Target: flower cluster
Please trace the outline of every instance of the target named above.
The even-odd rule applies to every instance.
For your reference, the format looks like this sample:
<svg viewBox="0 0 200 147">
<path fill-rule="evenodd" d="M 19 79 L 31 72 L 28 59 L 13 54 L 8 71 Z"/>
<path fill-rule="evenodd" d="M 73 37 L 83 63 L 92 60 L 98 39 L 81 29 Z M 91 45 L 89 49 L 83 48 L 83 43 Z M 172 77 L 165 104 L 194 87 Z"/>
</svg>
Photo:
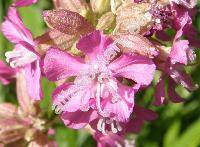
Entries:
<svg viewBox="0 0 200 147">
<path fill-rule="evenodd" d="M 10 64 L 10 68 L 1 61 L 0 64 L 0 79 L 3 84 L 8 84 L 12 80 L 17 79 L 19 108 L 10 104 L 0 104 L 0 116 L 7 117 L 4 119 L 0 119 L 0 136 L 7 134 L 14 129 L 23 129 L 20 135 L 13 133 L 11 138 L 0 137 L 0 142 L 6 143 L 15 141 L 26 136 L 27 130 L 31 130 L 36 137 L 31 143 L 37 143 L 37 137 L 42 136 L 46 138 L 44 142 L 46 146 L 55 146 L 56 144 L 47 139 L 48 134 L 44 134 L 42 130 L 45 123 L 39 116 L 40 110 L 35 110 L 43 96 L 42 94 L 41 77 L 45 78 L 56 83 L 57 87 L 53 92 L 52 97 L 52 109 L 55 113 L 60 115 L 62 120 L 67 127 L 75 129 L 85 128 L 89 130 L 97 141 L 99 147 L 114 146 L 135 146 L 134 140 L 126 140 L 125 135 L 129 133 L 139 133 L 145 121 L 151 121 L 156 119 L 157 115 L 154 111 L 144 108 L 137 103 L 136 96 L 137 93 L 146 89 L 150 86 L 154 78 L 156 71 L 161 73 L 155 89 L 155 98 L 153 105 L 158 106 L 165 103 L 170 100 L 175 103 L 185 101 L 176 92 L 176 86 L 181 85 L 190 91 L 196 90 L 197 86 L 192 81 L 190 75 L 186 73 L 185 66 L 195 62 L 195 48 L 200 47 L 200 41 L 196 30 L 192 23 L 192 20 L 196 12 L 194 0 L 176 0 L 172 1 L 164 0 L 151 1 L 141 0 L 91 0 L 87 2 L 84 0 L 53 0 L 55 6 L 55 10 L 47 10 L 43 12 L 43 18 L 49 28 L 46 33 L 35 38 L 24 24 L 18 12 L 19 7 L 32 5 L 38 0 L 16 0 L 8 10 L 8 14 L 1 26 L 1 30 L 7 39 L 14 44 L 14 49 L 5 53 L 6 61 Z M 169 35 L 166 31 L 170 29 L 174 30 L 176 35 Z M 9 116 L 5 116 L 3 112 L 9 110 Z M 7 129 L 6 125 L 11 125 L 14 127 Z"/>
</svg>

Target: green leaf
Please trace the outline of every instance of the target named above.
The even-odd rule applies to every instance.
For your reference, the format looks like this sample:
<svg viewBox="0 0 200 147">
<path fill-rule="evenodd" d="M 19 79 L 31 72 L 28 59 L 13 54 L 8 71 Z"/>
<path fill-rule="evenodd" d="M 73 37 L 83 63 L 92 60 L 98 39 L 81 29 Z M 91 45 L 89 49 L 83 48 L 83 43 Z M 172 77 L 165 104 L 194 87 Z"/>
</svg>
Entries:
<svg viewBox="0 0 200 147">
<path fill-rule="evenodd" d="M 77 140 L 78 132 L 74 130 L 66 128 L 65 126 L 60 126 L 56 127 L 56 133 L 55 138 L 57 142 L 59 147 L 77 147 Z"/>
<path fill-rule="evenodd" d="M 47 113 L 49 119 L 51 117 L 54 112 L 52 110 L 52 106 L 51 99 L 53 98 L 51 98 L 53 90 L 56 88 L 56 85 L 53 83 L 49 81 L 45 78 L 43 78 L 42 81 L 43 95 L 44 95 L 43 99 L 40 104 L 41 109 Z"/>
<path fill-rule="evenodd" d="M 34 36 L 38 36 L 45 32 L 45 27 L 42 17 L 42 12 L 39 8 L 34 5 L 34 6 L 27 7 L 23 7 L 19 9 L 19 11 L 23 21 L 28 28 L 33 34 Z"/>
<path fill-rule="evenodd" d="M 176 143 L 175 141 L 173 146 L 176 147 L 196 147 L 200 145 L 200 120 L 198 120 L 195 122 L 186 129 L 179 139 L 180 140 L 176 140 Z"/>
<path fill-rule="evenodd" d="M 164 137 L 164 147 L 172 147 L 175 141 L 177 140 L 180 129 L 180 127 L 181 125 L 179 120 L 178 120 L 174 122 L 168 130 Z"/>
</svg>

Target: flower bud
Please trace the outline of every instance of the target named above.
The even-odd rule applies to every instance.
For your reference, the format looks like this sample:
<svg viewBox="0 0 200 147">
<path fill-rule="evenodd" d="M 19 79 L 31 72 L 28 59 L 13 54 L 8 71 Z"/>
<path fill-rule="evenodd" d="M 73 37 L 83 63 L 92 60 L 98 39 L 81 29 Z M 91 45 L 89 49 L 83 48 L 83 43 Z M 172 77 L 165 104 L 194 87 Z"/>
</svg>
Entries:
<svg viewBox="0 0 200 147">
<path fill-rule="evenodd" d="M 86 16 L 89 10 L 89 7 L 85 0 L 53 0 L 55 7 L 59 9 L 60 8 L 68 10 L 79 13 L 81 15 L 84 17 Z"/>
<path fill-rule="evenodd" d="M 143 3 L 139 4 L 133 3 L 126 3 L 119 8 L 116 13 L 117 17 L 116 18 L 116 26 L 117 24 L 115 31 L 117 33 L 126 33 L 137 34 L 135 33 L 143 34 L 151 28 L 154 23 L 153 20 L 152 16 L 149 11 L 151 7 L 151 4 L 149 3 Z"/>
<path fill-rule="evenodd" d="M 73 35 L 84 35 L 93 31 L 94 31 L 94 27 L 83 17 L 79 14 L 78 13 L 63 9 L 58 9 L 60 10 L 52 10 L 44 11 L 43 15 L 45 21 L 49 27 L 57 30 L 63 33 Z"/>
<path fill-rule="evenodd" d="M 110 9 L 110 0 L 91 0 L 90 2 L 93 12 L 99 15 L 103 15 L 102 14 L 109 11 Z"/>
<path fill-rule="evenodd" d="M 115 21 L 115 17 L 113 13 L 112 12 L 108 12 L 103 15 L 101 17 L 98 22 L 97 27 L 97 29 L 104 30 L 106 30 L 112 27 L 112 26 Z"/>
<path fill-rule="evenodd" d="M 36 129 L 31 128 L 27 130 L 24 137 L 27 142 L 31 142 L 30 141 L 35 139 Z"/>
<path fill-rule="evenodd" d="M 23 138 L 25 133 L 26 127 L 22 124 L 23 123 L 15 119 L 3 119 L 5 120 L 0 120 L 0 142 L 4 143 L 5 144 L 11 143 L 19 140 Z"/>
</svg>

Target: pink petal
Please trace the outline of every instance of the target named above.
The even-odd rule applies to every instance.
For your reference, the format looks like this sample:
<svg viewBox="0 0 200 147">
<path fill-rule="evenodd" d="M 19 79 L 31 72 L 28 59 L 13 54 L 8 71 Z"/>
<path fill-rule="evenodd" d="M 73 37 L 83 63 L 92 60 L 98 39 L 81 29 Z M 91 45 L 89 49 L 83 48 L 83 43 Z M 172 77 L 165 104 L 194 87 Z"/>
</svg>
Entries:
<svg viewBox="0 0 200 147">
<path fill-rule="evenodd" d="M 67 112 L 63 114 L 62 114 L 61 118 L 65 125 L 69 127 L 70 128 L 76 129 L 80 129 L 87 125 L 89 123 L 94 120 L 98 117 L 98 113 L 97 115 L 96 111 L 90 110 L 86 112 L 78 111 L 74 112 L 70 113 L 72 112 Z"/>
<path fill-rule="evenodd" d="M 83 59 L 82 59 L 78 57 L 74 57 L 67 53 L 59 50 L 59 49 L 54 48 L 50 48 L 47 52 L 45 57 L 44 59 L 43 68 L 44 72 L 48 79 L 53 81 L 57 81 L 61 79 L 63 79 L 69 76 L 74 76 L 78 74 L 85 65 Z"/>
<path fill-rule="evenodd" d="M 37 2 L 39 0 L 16 0 L 14 4 L 15 7 L 19 7 L 32 5 L 33 4 Z"/>
<path fill-rule="evenodd" d="M 106 37 L 101 31 L 97 30 L 98 31 L 95 31 L 81 38 L 77 44 L 77 46 L 76 46 L 79 50 L 83 51 L 86 55 L 90 57 L 90 59 L 96 60 L 95 59 L 97 58 L 97 54 L 98 56 L 103 55 L 104 52 L 109 45 L 113 42 L 111 38 Z"/>
<path fill-rule="evenodd" d="M 103 111 L 111 115 L 112 118 L 113 116 L 113 119 L 121 122 L 125 122 L 129 119 L 130 115 L 132 112 L 134 104 L 134 90 L 131 88 L 127 86 L 123 85 L 119 83 L 118 84 L 118 93 L 121 98 L 121 99 L 114 103 L 110 100 L 113 98 L 108 98 L 108 99 L 104 107 Z"/>
<path fill-rule="evenodd" d="M 74 85 L 68 84 L 64 84 L 55 89 L 57 90 L 55 90 L 53 93 L 53 101 L 54 105 L 58 105 L 58 106 L 63 108 L 61 109 L 65 112 L 74 112 L 80 110 L 85 107 L 89 107 L 89 100 L 91 97 L 92 90 L 91 90 L 90 86 L 86 87 L 83 89 L 76 89 L 78 88 Z M 71 92 L 71 94 L 71 96 L 69 93 L 67 92 Z M 74 91 L 72 92 L 70 91 Z M 91 86 L 92 88 L 92 85 Z"/>
<path fill-rule="evenodd" d="M 25 77 L 25 74 L 23 70 L 20 70 L 17 75 L 17 80 L 16 84 L 17 96 L 20 107 L 20 108 L 23 112 L 25 114 L 31 114 L 31 113 L 33 110 L 33 104 L 32 104 L 30 96 L 28 94 L 27 88 L 26 84 L 27 85 Z"/>
<path fill-rule="evenodd" d="M 40 61 L 38 60 L 30 64 L 25 66 L 24 68 L 26 81 L 28 93 L 31 99 L 36 100 L 41 100 L 42 94 L 43 96 L 42 92 L 40 80 L 41 80 L 41 72 Z"/>
<path fill-rule="evenodd" d="M 126 124 L 125 128 L 124 132 L 125 130 L 125 133 L 130 132 L 131 133 L 135 132 L 133 133 L 139 134 L 144 124 L 144 120 L 143 120 L 139 118 L 135 118 L 131 120 Z"/>
<path fill-rule="evenodd" d="M 104 112 L 109 112 L 113 119 L 121 122 L 126 122 L 129 118 L 132 111 L 133 106 L 132 104 L 132 108 L 129 108 L 125 101 L 121 100 L 121 101 L 115 103 L 109 102 L 107 102 L 105 108 L 104 107 Z"/>
<path fill-rule="evenodd" d="M 155 98 L 154 105 L 158 106 L 164 103 L 165 97 L 165 90 L 164 83 L 164 79 L 163 78 L 165 77 L 161 77 L 159 81 L 156 86 L 155 94 Z"/>
<path fill-rule="evenodd" d="M 0 81 L 5 85 L 9 84 L 11 80 L 15 78 L 15 70 L 6 65 L 3 61 L 0 60 Z"/>
<path fill-rule="evenodd" d="M 185 64 L 185 66 L 188 62 L 188 59 L 187 52 L 189 49 L 189 42 L 186 40 L 180 40 L 176 42 L 174 42 L 174 43 L 170 53 L 171 62 L 174 64 L 178 62 L 179 63 Z"/>
<path fill-rule="evenodd" d="M 119 77 L 123 77 L 134 80 L 137 83 L 143 85 L 149 85 L 153 79 L 154 74 L 156 66 L 155 68 L 155 66 L 151 59 L 141 56 L 138 55 L 132 56 L 125 54 L 124 54 L 110 64 L 109 67 L 114 72 L 115 76 Z"/>
<path fill-rule="evenodd" d="M 173 26 L 176 30 L 180 31 L 181 29 L 181 33 L 186 36 L 190 43 L 192 45 L 196 47 L 200 47 L 200 40 L 198 38 L 198 32 L 194 26 L 193 25 L 192 20 L 193 16 L 194 18 L 195 12 L 192 12 L 196 9 L 190 9 L 183 7 L 179 7 L 179 5 L 175 4 L 173 4 L 172 7 L 172 11 L 174 11 L 175 18 L 173 24 L 174 22 Z"/>
<path fill-rule="evenodd" d="M 15 105 L 8 103 L 1 103 L 0 106 L 0 118 L 5 118 L 3 119 L 8 118 L 14 118 L 16 116 L 17 112 L 17 107 Z"/>
<path fill-rule="evenodd" d="M 177 84 L 181 84 L 182 86 L 190 91 L 194 91 L 197 87 L 193 82 L 192 78 L 184 71 L 184 67 L 183 66 L 178 64 L 179 65 L 173 65 L 175 66 L 171 67 L 169 72 L 170 76 Z"/>
<path fill-rule="evenodd" d="M 177 103 L 183 102 L 186 100 L 182 98 L 176 93 L 175 88 L 176 90 L 176 83 L 171 79 L 169 79 L 168 94 L 168 95 L 172 102 Z"/>
<path fill-rule="evenodd" d="M 164 41 L 170 41 L 171 40 L 171 36 L 168 35 L 165 31 L 161 30 L 162 31 L 157 31 L 156 33 L 156 37 Z"/>
<path fill-rule="evenodd" d="M 146 109 L 140 106 L 136 105 L 135 104 L 133 112 L 135 113 L 138 118 L 148 121 L 152 121 L 156 119 L 157 119 L 158 115 L 153 111 L 149 109 Z"/>
<path fill-rule="evenodd" d="M 20 41 L 24 41 L 29 43 L 30 44 L 34 44 L 32 40 L 32 35 L 28 29 L 25 26 L 22 21 L 16 8 L 12 7 L 10 7 L 8 11 L 8 16 L 4 22 L 2 24 L 1 29 L 3 33 L 7 38 L 10 41 L 14 43 L 19 43 Z"/>
</svg>

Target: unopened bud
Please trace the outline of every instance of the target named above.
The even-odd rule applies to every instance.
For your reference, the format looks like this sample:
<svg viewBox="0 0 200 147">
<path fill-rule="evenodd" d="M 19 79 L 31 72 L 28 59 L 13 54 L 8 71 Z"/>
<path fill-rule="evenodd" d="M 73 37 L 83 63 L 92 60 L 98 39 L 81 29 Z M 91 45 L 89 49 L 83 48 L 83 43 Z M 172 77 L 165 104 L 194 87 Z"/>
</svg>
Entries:
<svg viewBox="0 0 200 147">
<path fill-rule="evenodd" d="M 115 21 L 115 17 L 113 13 L 112 12 L 108 12 L 103 15 L 102 16 L 99 20 L 97 25 L 97 29 L 104 30 L 106 30 L 112 27 L 112 26 Z"/>
<path fill-rule="evenodd" d="M 93 12 L 99 15 L 100 15 L 104 13 L 109 11 L 110 9 L 110 0 L 91 0 L 90 2 Z"/>
</svg>

